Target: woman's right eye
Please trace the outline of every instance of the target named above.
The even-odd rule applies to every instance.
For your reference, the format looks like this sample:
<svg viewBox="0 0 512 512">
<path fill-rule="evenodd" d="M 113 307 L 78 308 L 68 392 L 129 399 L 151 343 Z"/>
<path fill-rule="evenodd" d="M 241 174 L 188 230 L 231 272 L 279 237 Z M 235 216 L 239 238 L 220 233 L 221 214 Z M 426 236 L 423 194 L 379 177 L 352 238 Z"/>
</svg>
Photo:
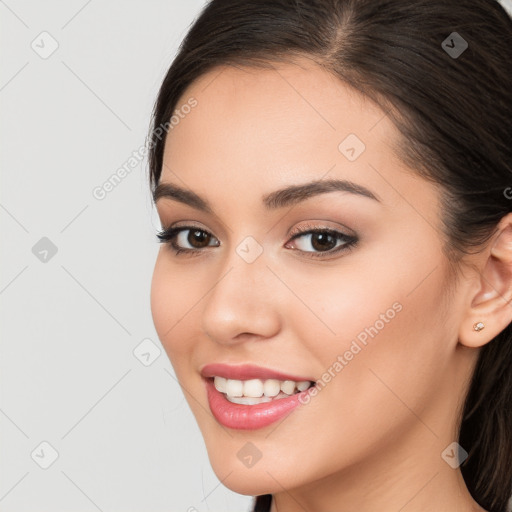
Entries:
<svg viewBox="0 0 512 512">
<path fill-rule="evenodd" d="M 192 226 L 182 226 L 165 229 L 157 233 L 157 238 L 160 243 L 167 244 L 176 254 L 185 253 L 198 253 L 204 248 L 210 246 L 219 246 L 220 243 L 212 234 L 205 230 Z M 209 243 L 212 241 L 217 241 L 217 243 Z"/>
</svg>

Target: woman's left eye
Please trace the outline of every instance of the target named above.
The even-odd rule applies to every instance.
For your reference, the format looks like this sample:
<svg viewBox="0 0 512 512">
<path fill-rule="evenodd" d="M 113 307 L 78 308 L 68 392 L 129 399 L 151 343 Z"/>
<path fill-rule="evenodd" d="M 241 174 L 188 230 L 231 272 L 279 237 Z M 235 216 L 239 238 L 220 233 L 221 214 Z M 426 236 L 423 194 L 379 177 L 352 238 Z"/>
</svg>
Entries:
<svg viewBox="0 0 512 512">
<path fill-rule="evenodd" d="M 293 243 L 292 249 L 297 249 L 308 254 L 309 257 L 322 257 L 326 253 L 330 255 L 340 252 L 346 251 L 355 246 L 358 240 L 355 236 L 347 235 L 337 230 L 322 228 L 318 228 L 305 231 L 296 231 L 285 247 L 289 248 L 289 244 Z M 165 229 L 157 233 L 158 241 L 169 245 L 176 255 L 186 253 L 189 255 L 196 255 L 202 252 L 203 248 L 220 246 L 220 242 L 208 231 L 192 226 L 181 226 L 172 228 Z"/>
<path fill-rule="evenodd" d="M 309 230 L 296 233 L 291 239 L 299 250 L 310 253 L 312 257 L 321 257 L 325 253 L 332 254 L 348 250 L 357 244 L 358 240 L 355 236 L 347 235 L 337 230 L 329 229 L 309 229 Z"/>
</svg>

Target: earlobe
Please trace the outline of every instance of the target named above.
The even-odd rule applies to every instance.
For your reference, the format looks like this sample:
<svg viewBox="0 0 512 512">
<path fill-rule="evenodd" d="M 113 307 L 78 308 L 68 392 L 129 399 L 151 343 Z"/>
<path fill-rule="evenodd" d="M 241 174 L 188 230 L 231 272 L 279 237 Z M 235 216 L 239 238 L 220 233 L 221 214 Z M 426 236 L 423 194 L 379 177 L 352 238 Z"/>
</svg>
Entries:
<svg viewBox="0 0 512 512">
<path fill-rule="evenodd" d="M 494 338 L 512 322 L 512 212 L 501 219 L 494 234 L 485 251 L 480 254 L 485 256 L 478 267 L 480 271 L 475 278 L 478 282 L 475 293 L 470 297 L 471 302 L 465 320 L 461 325 L 459 335 L 459 342 L 466 346 L 475 348 L 483 346 Z"/>
</svg>

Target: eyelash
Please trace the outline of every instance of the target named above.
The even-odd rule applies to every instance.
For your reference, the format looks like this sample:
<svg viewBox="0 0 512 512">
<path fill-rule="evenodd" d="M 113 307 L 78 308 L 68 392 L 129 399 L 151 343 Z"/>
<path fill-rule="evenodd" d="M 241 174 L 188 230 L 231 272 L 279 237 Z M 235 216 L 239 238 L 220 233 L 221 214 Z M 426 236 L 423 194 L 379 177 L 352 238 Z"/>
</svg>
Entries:
<svg viewBox="0 0 512 512">
<path fill-rule="evenodd" d="M 324 258 L 324 254 L 331 256 L 331 255 L 349 251 L 353 249 L 358 242 L 358 238 L 330 228 L 320 228 L 307 225 L 305 229 L 297 230 L 291 233 L 290 241 L 294 240 L 303 236 L 311 234 L 325 233 L 335 237 L 336 241 L 345 240 L 345 244 L 338 247 L 338 248 L 315 252 L 309 251 L 302 251 L 312 258 Z M 171 248 L 175 255 L 190 256 L 196 256 L 206 248 L 196 249 L 183 249 L 176 245 L 175 240 L 178 234 L 183 231 L 194 230 L 209 234 L 214 238 L 212 234 L 208 231 L 195 226 L 181 226 L 160 230 L 156 235 L 159 243 L 166 244 Z M 216 247 L 215 245 L 210 247 Z"/>
</svg>

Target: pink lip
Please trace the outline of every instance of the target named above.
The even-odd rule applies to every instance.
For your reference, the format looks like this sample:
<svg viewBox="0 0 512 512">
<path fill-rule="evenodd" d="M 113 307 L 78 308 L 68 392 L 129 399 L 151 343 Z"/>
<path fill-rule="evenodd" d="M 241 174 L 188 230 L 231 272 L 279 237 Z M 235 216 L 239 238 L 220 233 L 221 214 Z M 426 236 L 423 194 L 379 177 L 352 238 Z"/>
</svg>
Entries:
<svg viewBox="0 0 512 512">
<path fill-rule="evenodd" d="M 304 381 L 315 381 L 315 379 L 308 377 L 300 377 L 291 375 L 261 367 L 247 364 L 235 366 L 226 364 L 215 363 L 205 365 L 200 372 L 203 377 L 206 378 L 217 376 L 237 380 L 262 379 L 292 380 L 297 382 Z"/>
<path fill-rule="evenodd" d="M 301 403 L 299 398 L 309 393 L 315 386 L 310 387 L 309 389 L 293 395 L 287 398 L 276 399 L 270 402 L 253 405 L 236 404 L 228 401 L 224 394 L 215 389 L 213 378 L 206 378 L 205 382 L 209 405 L 211 412 L 218 422 L 228 428 L 244 430 L 251 430 L 265 427 L 277 421 L 287 415 Z"/>
</svg>

